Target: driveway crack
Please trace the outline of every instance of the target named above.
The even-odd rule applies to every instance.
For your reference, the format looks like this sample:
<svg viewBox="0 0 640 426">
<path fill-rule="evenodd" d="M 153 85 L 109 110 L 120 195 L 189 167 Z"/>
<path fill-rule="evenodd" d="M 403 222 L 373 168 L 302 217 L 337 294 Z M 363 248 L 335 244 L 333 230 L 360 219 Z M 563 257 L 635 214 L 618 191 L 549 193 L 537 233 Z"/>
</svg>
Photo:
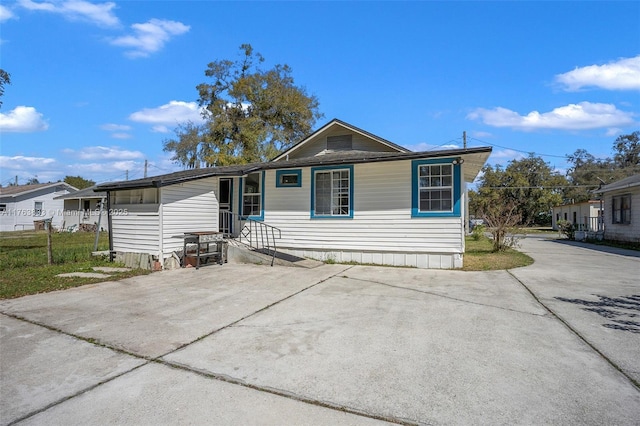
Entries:
<svg viewBox="0 0 640 426">
<path fill-rule="evenodd" d="M 583 342 L 595 352 L 612 367 L 619 372 L 625 377 L 640 391 L 640 383 L 628 374 L 619 366 L 584 337 L 578 330 L 573 327 L 565 320 L 561 316 L 557 314 L 549 307 L 522 281 L 509 270 L 506 271 L 513 277 L 537 302 L 555 318 L 574 334 Z"/>
<path fill-rule="evenodd" d="M 488 307 L 511 312 L 541 317 L 547 317 L 547 314 L 538 314 L 494 305 L 467 300 L 446 295 L 439 293 L 414 288 L 395 285 L 373 280 L 364 279 L 349 277 L 343 277 L 352 280 L 370 283 L 403 290 L 415 292 L 438 297 L 473 305 Z"/>
</svg>

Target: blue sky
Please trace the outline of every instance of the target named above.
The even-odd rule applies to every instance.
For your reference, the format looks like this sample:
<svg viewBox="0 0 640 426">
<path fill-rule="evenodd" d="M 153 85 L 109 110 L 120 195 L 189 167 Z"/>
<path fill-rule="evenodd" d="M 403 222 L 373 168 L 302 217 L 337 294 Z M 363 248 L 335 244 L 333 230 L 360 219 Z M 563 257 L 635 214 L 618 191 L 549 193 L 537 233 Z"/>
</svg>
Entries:
<svg viewBox="0 0 640 426">
<path fill-rule="evenodd" d="M 611 156 L 615 137 L 640 129 L 640 2 L 274 2 L 136 1 L 107 2 L 24 0 L 0 3 L 0 67 L 11 74 L 11 84 L 6 86 L 0 110 L 0 183 L 5 186 L 17 177 L 20 184 L 36 176 L 42 183 L 77 175 L 100 182 L 142 177 L 147 159 L 149 176 L 180 170 L 161 146 L 180 122 L 199 120 L 196 85 L 207 81 L 204 72 L 209 61 L 238 58 L 240 44 L 249 43 L 266 58 L 265 67 L 285 63 L 292 67 L 295 83 L 318 97 L 323 118 L 316 128 L 335 117 L 415 151 L 462 146 L 462 133 L 466 130 L 468 146 L 495 146 L 489 163 L 504 165 L 532 151 L 563 172 L 567 167 L 564 156 L 582 148 L 599 157 Z"/>
</svg>

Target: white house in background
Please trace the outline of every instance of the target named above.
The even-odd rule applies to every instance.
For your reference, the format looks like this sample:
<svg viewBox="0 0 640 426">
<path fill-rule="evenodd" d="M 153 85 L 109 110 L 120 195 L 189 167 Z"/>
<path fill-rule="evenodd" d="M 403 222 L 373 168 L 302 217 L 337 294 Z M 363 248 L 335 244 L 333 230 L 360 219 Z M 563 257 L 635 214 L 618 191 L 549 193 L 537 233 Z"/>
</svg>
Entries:
<svg viewBox="0 0 640 426">
<path fill-rule="evenodd" d="M 96 225 L 101 230 L 108 230 L 108 221 L 105 201 L 107 196 L 106 192 L 94 192 L 95 186 L 94 186 L 57 197 L 56 200 L 63 200 L 64 206 L 63 224 L 62 228 L 66 230 L 89 230 Z"/>
<path fill-rule="evenodd" d="M 598 194 L 602 197 L 604 208 L 604 219 L 605 225 L 604 238 L 608 240 L 632 242 L 640 243 L 640 173 L 626 178 L 610 184 L 606 185 L 595 191 Z"/>
<path fill-rule="evenodd" d="M 569 204 L 557 206 L 552 208 L 552 228 L 558 231 L 558 221 L 564 221 L 571 222 L 575 227 L 581 231 L 596 232 L 603 229 L 603 209 L 600 200 L 590 200 L 585 202 Z"/>
<path fill-rule="evenodd" d="M 0 187 L 0 231 L 33 230 L 35 226 L 34 222 L 52 218 L 52 224 L 54 228 L 62 227 L 64 202 L 55 198 L 78 189 L 64 182 L 50 183 Z"/>
<path fill-rule="evenodd" d="M 465 245 L 465 218 L 467 214 L 466 182 L 473 181 L 491 153 L 490 147 L 421 152 L 414 152 L 342 121 L 334 119 L 271 161 L 263 163 L 195 169 L 142 179 L 97 185 L 97 190 L 107 192 L 110 207 L 111 251 L 122 253 L 145 253 L 162 262 L 183 249 L 182 235 L 189 232 L 222 231 L 237 235 L 240 231 L 238 224 L 228 224 L 222 220 L 229 212 L 239 215 L 244 222 L 267 224 L 280 230 L 277 251 L 314 259 L 427 268 L 462 268 Z"/>
</svg>

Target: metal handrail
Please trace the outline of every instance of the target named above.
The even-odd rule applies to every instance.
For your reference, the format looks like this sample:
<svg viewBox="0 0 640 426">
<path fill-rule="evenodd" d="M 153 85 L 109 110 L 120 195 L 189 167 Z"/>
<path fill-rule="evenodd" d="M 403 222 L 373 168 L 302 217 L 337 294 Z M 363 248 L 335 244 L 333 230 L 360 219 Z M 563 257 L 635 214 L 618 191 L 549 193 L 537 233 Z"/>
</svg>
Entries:
<svg viewBox="0 0 640 426">
<path fill-rule="evenodd" d="M 272 255 L 271 266 L 273 266 L 275 260 L 277 249 L 275 240 L 281 238 L 281 229 L 264 223 L 260 221 L 236 214 L 230 211 L 222 210 L 220 213 L 221 228 L 224 238 L 237 238 L 238 242 L 243 243 L 256 250 L 266 250 Z M 236 228 L 239 231 L 235 232 Z"/>
</svg>

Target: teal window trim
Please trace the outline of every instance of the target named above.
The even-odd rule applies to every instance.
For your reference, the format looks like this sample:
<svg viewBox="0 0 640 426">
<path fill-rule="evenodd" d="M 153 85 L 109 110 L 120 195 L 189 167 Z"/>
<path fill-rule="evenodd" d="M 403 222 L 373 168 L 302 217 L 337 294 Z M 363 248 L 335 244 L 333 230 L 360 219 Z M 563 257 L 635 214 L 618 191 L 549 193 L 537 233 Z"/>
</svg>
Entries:
<svg viewBox="0 0 640 426">
<path fill-rule="evenodd" d="M 244 205 L 244 199 L 243 195 L 244 189 L 244 178 L 242 177 L 239 178 L 239 207 L 240 217 L 243 219 L 250 219 L 260 221 L 264 221 L 264 212 L 265 208 L 264 204 L 265 198 L 265 171 L 262 171 L 260 177 L 260 215 L 253 215 L 245 216 L 242 214 Z"/>
<path fill-rule="evenodd" d="M 454 164 L 454 159 L 431 159 L 427 160 L 413 160 L 412 163 L 412 217 L 460 217 L 461 213 L 461 168 L 460 164 Z M 419 199 L 419 166 L 424 165 L 437 165 L 439 164 L 445 165 L 450 163 L 453 167 L 453 202 L 451 211 L 444 211 L 422 212 L 419 209 L 420 204 Z"/>
<path fill-rule="evenodd" d="M 311 196 L 310 215 L 311 219 L 352 219 L 354 214 L 354 203 L 353 205 L 354 197 L 354 175 L 353 171 L 354 169 L 353 165 L 347 165 L 343 166 L 329 166 L 315 167 L 311 168 Z M 316 172 L 320 171 L 341 170 L 345 170 L 346 168 L 349 172 L 349 215 L 315 215 L 315 180 Z"/>
<path fill-rule="evenodd" d="M 276 187 L 280 188 L 281 187 L 302 187 L 302 169 L 292 169 L 290 170 L 276 170 Z M 287 176 L 289 175 L 293 175 L 297 176 L 297 183 L 291 184 L 283 183 L 282 180 L 283 176 Z"/>
</svg>

